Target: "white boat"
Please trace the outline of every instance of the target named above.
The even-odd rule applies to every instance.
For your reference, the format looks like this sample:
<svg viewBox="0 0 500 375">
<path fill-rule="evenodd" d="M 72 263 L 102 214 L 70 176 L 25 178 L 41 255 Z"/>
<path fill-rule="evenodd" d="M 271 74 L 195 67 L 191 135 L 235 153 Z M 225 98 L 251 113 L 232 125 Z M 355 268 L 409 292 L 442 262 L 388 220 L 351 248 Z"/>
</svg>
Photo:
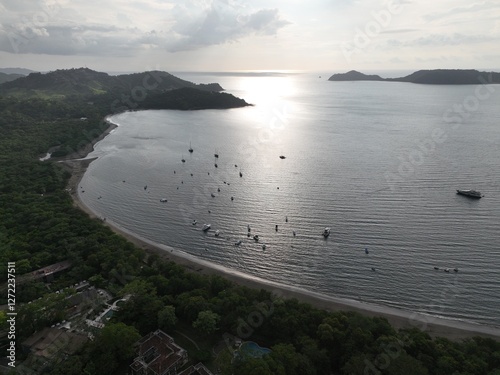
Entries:
<svg viewBox="0 0 500 375">
<path fill-rule="evenodd" d="M 202 228 L 202 231 L 206 232 L 207 231 L 211 228 L 211 224 L 204 224 Z"/>
<path fill-rule="evenodd" d="M 457 189 L 457 194 L 462 195 L 473 198 L 477 198 L 478 199 L 482 197 L 482 195 L 479 191 L 473 190 L 461 190 Z"/>
<path fill-rule="evenodd" d="M 323 232 L 322 234 L 326 239 L 330 234 L 330 228 L 326 227 Z"/>
<path fill-rule="evenodd" d="M 166 198 L 162 198 L 161 197 L 160 202 L 167 202 L 168 200 Z"/>
<path fill-rule="evenodd" d="M 215 236 L 218 237 L 220 234 L 220 230 L 216 230 L 215 232 Z"/>
</svg>

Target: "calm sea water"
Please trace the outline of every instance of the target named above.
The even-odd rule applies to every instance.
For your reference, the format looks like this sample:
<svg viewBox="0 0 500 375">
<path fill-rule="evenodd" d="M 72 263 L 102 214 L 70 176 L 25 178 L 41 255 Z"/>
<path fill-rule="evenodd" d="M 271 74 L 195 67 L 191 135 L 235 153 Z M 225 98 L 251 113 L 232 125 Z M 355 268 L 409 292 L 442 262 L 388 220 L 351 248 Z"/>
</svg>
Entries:
<svg viewBox="0 0 500 375">
<path fill-rule="evenodd" d="M 219 82 L 226 90 L 253 103 L 253 107 L 227 110 L 181 111 L 147 111 L 123 113 L 111 119 L 120 126 L 101 142 L 91 156 L 100 156 L 90 166 L 81 184 L 85 203 L 99 214 L 142 236 L 247 274 L 316 292 L 461 320 L 500 326 L 500 168 L 500 111 L 500 86 L 438 86 L 376 82 L 330 82 L 311 74 L 216 75 L 186 73 L 180 77 L 197 82 Z M 455 194 L 457 189 L 479 189 L 486 197 L 474 200 Z M 331 227 L 331 236 L 325 240 L 321 234 L 325 227 Z M 211 223 L 212 229 L 205 233 L 200 230 L 203 223 Z M 259 235 L 259 243 L 251 239 L 254 234 Z M 251 237 L 247 236 L 247 225 L 251 226 Z M 187 152 L 191 143 L 194 153 Z M 453 111 L 462 108 L 462 115 Z"/>
</svg>

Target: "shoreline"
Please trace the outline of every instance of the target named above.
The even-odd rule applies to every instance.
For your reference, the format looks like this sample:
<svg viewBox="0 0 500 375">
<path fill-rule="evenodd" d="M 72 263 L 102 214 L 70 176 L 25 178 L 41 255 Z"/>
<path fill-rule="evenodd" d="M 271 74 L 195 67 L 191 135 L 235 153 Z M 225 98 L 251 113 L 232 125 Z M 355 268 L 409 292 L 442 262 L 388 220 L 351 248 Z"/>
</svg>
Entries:
<svg viewBox="0 0 500 375">
<path fill-rule="evenodd" d="M 290 299 L 295 298 L 301 302 L 309 303 L 316 308 L 331 311 L 354 311 L 366 316 L 373 317 L 377 316 L 386 318 L 395 329 L 406 328 L 418 328 L 434 337 L 439 336 L 454 340 L 479 336 L 500 339 L 500 328 L 456 320 L 447 319 L 429 315 L 413 313 L 405 310 L 352 300 L 337 298 L 262 279 L 206 261 L 168 246 L 159 244 L 141 237 L 110 221 L 106 220 L 102 223 L 135 245 L 150 253 L 159 255 L 163 260 L 171 261 L 186 268 L 190 271 L 208 275 L 219 275 L 239 285 L 255 289 L 264 289 L 270 291 L 280 298 Z M 79 159 L 66 158 L 60 161 L 71 174 L 67 187 L 75 206 L 83 211 L 92 218 L 100 218 L 97 214 L 84 204 L 79 195 L 78 186 L 91 162 L 98 158 L 85 159 L 94 149 L 95 144 L 106 137 L 117 125 L 111 122 L 108 115 L 104 120 L 110 125 L 101 135 L 78 152 L 74 153 Z"/>
</svg>

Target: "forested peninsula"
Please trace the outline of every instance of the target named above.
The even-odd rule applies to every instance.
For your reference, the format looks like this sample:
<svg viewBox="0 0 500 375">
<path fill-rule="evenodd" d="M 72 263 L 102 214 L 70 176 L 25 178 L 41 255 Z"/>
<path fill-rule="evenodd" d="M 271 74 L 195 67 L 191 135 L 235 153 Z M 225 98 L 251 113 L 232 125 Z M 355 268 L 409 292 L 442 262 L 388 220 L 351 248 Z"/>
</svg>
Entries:
<svg viewBox="0 0 500 375">
<path fill-rule="evenodd" d="M 34 74 L 0 85 L 0 262 L 2 289 L 0 304 L 6 309 L 8 264 L 15 263 L 16 288 L 15 307 L 15 339 L 9 338 L 12 333 L 6 310 L 0 311 L 3 348 L 14 345 L 14 362 L 7 358 L 12 375 L 26 373 L 64 375 L 129 373 L 139 338 L 159 329 L 172 336 L 187 352 L 189 360 L 186 366 L 201 362 L 215 374 L 263 375 L 366 374 L 442 375 L 455 374 L 500 375 L 500 343 L 493 338 L 476 336 L 458 340 L 431 336 L 424 325 L 419 328 L 395 328 L 386 319 L 376 316 L 368 317 L 355 312 L 327 311 L 265 290 L 243 287 L 217 275 L 210 275 L 186 268 L 165 259 L 160 255 L 137 246 L 110 230 L 100 218 L 92 218 L 75 206 L 67 185 L 72 174 L 57 161 L 80 152 L 109 128 L 105 116 L 118 111 L 154 107 L 156 102 L 178 103 L 179 109 L 218 108 L 211 100 L 221 94 L 217 84 L 197 86 L 162 72 L 132 74 L 127 81 L 85 69 L 74 69 L 39 75 Z M 58 331 L 82 340 L 57 341 L 52 351 L 32 351 L 30 344 L 44 330 Z M 247 355 L 234 349 L 239 340 L 254 342 L 270 351 L 267 355 Z M 89 328 L 87 321 L 94 321 L 107 305 L 119 302 L 119 306 L 102 324 Z M 59 152 L 57 157 L 42 162 L 39 157 L 55 147 Z M 200 92 L 190 90 L 201 90 L 209 95 L 208 105 Z"/>
</svg>

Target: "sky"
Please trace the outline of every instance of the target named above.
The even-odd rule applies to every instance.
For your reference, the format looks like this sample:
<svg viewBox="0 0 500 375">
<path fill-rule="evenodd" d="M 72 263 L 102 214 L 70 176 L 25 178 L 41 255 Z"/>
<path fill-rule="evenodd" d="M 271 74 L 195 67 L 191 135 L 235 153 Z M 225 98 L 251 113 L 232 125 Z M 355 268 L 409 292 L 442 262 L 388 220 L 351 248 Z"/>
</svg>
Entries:
<svg viewBox="0 0 500 375">
<path fill-rule="evenodd" d="M 500 0 L 474 1 L 470 0 L 251 0 L 18 0 L 0 0 L 0 67 L 20 67 L 43 71 L 84 66 L 98 71 L 117 72 L 144 71 L 153 69 L 169 71 L 300 71 L 341 72 L 353 69 L 365 71 L 436 69 L 500 69 Z"/>
</svg>

